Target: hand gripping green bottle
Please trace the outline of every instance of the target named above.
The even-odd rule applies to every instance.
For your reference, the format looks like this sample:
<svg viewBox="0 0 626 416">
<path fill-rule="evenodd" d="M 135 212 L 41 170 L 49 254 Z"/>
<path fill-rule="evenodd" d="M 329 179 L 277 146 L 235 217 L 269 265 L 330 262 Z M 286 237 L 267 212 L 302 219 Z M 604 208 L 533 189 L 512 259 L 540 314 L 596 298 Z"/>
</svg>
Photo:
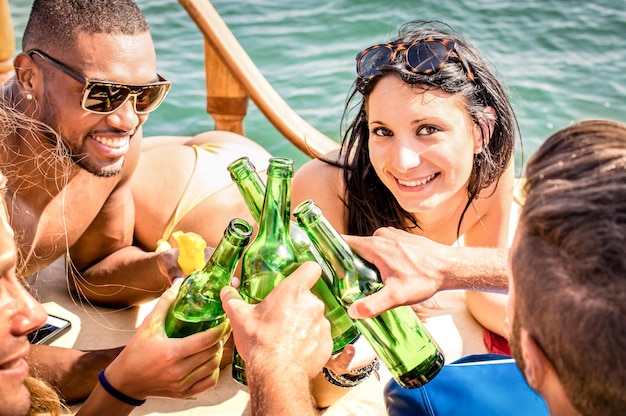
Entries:
<svg viewBox="0 0 626 416">
<path fill-rule="evenodd" d="M 316 261 L 322 268 L 322 278 L 315 284 L 311 290 L 326 305 L 324 314 L 331 324 L 331 335 L 333 339 L 333 354 L 340 352 L 346 345 L 355 341 L 359 335 L 354 323 L 332 293 L 332 274 L 304 231 L 294 222 L 290 220 L 289 225 L 290 239 L 299 262 Z M 242 196 L 256 222 L 260 222 L 261 213 L 265 191 L 265 185 L 248 157 L 242 157 L 231 163 L 228 167 L 232 179 L 238 186 Z"/>
<path fill-rule="evenodd" d="M 360 332 L 369 342 L 381 360 L 386 365 L 397 382 L 404 388 L 414 388 L 422 386 L 435 377 L 444 364 L 444 356 L 409 306 L 401 306 L 385 312 L 375 317 L 355 321 Z M 348 245 L 323 215 L 321 210 L 309 199 L 298 205 L 294 211 L 294 215 L 302 228 L 309 236 L 311 240 L 334 273 L 333 288 L 334 294 L 346 308 L 358 299 L 380 290 L 383 284 L 378 270 L 351 250 Z"/>
<path fill-rule="evenodd" d="M 243 255 L 241 280 L 239 292 L 244 300 L 248 303 L 259 303 L 285 278 L 298 268 L 299 262 L 289 238 L 290 198 L 291 179 L 293 175 L 293 161 L 286 158 L 271 158 L 268 170 L 268 180 L 260 222 L 258 234 Z M 241 384 L 247 384 L 244 361 L 235 349 L 232 367 L 232 377 Z"/>
<path fill-rule="evenodd" d="M 253 230 L 250 224 L 242 219 L 233 219 L 226 228 L 223 236 L 206 264 L 202 269 L 192 273 L 185 278 L 179 290 L 177 298 L 168 311 L 165 322 L 165 331 L 169 338 L 181 338 L 216 326 L 224 321 L 225 315 L 220 298 L 220 290 L 228 284 L 241 257 L 244 247 L 248 244 Z"/>
</svg>

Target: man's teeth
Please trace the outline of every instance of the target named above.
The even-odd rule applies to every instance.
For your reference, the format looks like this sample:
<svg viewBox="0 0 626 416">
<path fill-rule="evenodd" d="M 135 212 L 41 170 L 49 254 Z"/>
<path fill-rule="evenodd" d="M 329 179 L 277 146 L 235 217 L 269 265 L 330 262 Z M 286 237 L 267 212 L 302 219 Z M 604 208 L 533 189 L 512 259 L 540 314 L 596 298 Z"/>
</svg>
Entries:
<svg viewBox="0 0 626 416">
<path fill-rule="evenodd" d="M 125 138 L 114 138 L 94 137 L 95 140 L 100 143 L 112 148 L 119 148 L 126 145 L 129 139 Z"/>
<path fill-rule="evenodd" d="M 398 183 L 404 186 L 414 187 L 415 186 L 423 185 L 432 180 L 436 175 L 437 174 L 433 174 L 421 180 L 415 181 L 406 181 L 398 179 Z"/>
</svg>

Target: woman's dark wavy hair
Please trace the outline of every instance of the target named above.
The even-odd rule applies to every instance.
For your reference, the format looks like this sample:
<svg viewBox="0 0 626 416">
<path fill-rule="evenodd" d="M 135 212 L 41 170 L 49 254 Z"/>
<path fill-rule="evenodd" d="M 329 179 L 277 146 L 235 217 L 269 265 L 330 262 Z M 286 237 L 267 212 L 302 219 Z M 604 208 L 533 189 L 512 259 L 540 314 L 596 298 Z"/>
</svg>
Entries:
<svg viewBox="0 0 626 416">
<path fill-rule="evenodd" d="M 481 128 L 486 145 L 480 154 L 475 155 L 473 168 L 468 187 L 468 200 L 457 226 L 457 236 L 460 232 L 463 218 L 472 201 L 478 196 L 479 192 L 498 180 L 510 162 L 513 152 L 515 136 L 519 129 L 515 115 L 504 87 L 479 52 L 446 24 L 438 21 L 414 21 L 401 26 L 397 38 L 390 43 L 409 43 L 433 37 L 450 39 L 456 42 L 456 48 L 466 60 L 475 76 L 474 83 L 469 79 L 457 55 L 453 52 L 442 69 L 431 74 L 416 74 L 407 69 L 403 59 L 397 59 L 395 63 L 383 68 L 383 74 L 395 73 L 407 83 L 416 84 L 425 89 L 437 88 L 463 97 L 469 114 Z M 380 180 L 370 163 L 368 144 L 369 131 L 367 122 L 366 105 L 368 96 L 382 75 L 369 79 L 357 79 L 347 99 L 342 119 L 342 127 L 353 110 L 358 108 L 358 113 L 343 135 L 341 151 L 337 161 L 324 160 L 343 169 L 346 188 L 344 202 L 348 212 L 348 233 L 354 235 L 371 235 L 378 227 L 391 226 L 405 230 L 420 227 L 415 218 L 401 207 L 393 195 Z M 489 132 L 485 130 L 485 110 L 488 105 L 494 108 L 496 114 L 492 136 L 487 138 Z"/>
</svg>

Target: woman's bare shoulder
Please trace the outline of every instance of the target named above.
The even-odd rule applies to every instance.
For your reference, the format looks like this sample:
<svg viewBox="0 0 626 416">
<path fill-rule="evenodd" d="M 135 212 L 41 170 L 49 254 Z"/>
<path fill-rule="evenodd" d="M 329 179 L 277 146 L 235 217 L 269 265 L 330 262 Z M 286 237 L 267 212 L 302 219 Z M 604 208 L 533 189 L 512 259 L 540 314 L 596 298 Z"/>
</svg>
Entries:
<svg viewBox="0 0 626 416">
<path fill-rule="evenodd" d="M 512 169 L 508 168 L 499 179 L 487 188 L 481 191 L 479 198 L 473 202 L 473 210 L 468 213 L 467 220 L 468 230 L 465 234 L 465 244 L 472 246 L 504 246 L 508 244 L 509 236 L 511 206 L 513 202 L 514 182 L 514 173 Z"/>
<path fill-rule="evenodd" d="M 307 162 L 301 167 L 297 171 L 294 177 L 294 188 L 323 187 L 322 191 L 327 192 L 329 187 L 337 189 L 338 182 L 342 175 L 342 169 L 326 161 L 333 161 L 337 159 L 336 152 L 323 156 L 323 159 L 316 158 Z"/>
<path fill-rule="evenodd" d="M 338 167 L 319 159 L 312 159 L 299 168 L 294 176 L 292 190 L 292 203 L 294 207 L 301 202 L 308 199 L 312 199 L 324 212 L 327 217 L 332 217 L 343 218 L 344 204 L 343 205 L 344 193 L 344 183 L 342 173 L 342 169 Z M 331 153 L 323 158 L 330 160 L 336 160 L 336 156 Z"/>
</svg>

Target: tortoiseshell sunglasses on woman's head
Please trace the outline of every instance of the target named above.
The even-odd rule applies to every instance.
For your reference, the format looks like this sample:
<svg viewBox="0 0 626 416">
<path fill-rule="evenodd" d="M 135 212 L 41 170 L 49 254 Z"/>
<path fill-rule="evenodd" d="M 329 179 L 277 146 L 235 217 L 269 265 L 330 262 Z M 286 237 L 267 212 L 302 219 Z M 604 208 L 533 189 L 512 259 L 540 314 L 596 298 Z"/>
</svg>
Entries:
<svg viewBox="0 0 626 416">
<path fill-rule="evenodd" d="M 382 74 L 381 68 L 393 64 L 398 54 L 402 52 L 406 68 L 415 73 L 430 74 L 442 69 L 449 58 L 452 51 L 455 52 L 468 78 L 474 83 L 474 74 L 466 61 L 456 48 L 456 43 L 448 39 L 440 38 L 430 38 L 410 43 L 391 44 L 377 44 L 366 49 L 356 55 L 356 65 L 358 77 L 368 80 Z"/>
</svg>

